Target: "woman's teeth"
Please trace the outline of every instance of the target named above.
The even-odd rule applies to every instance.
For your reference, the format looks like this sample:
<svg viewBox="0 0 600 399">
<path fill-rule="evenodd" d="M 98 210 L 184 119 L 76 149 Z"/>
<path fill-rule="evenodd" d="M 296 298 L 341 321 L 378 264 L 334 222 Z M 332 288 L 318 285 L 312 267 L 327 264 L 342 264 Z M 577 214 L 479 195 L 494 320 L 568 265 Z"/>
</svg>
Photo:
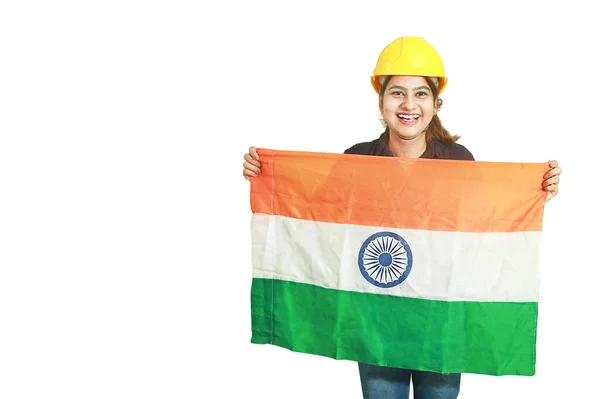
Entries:
<svg viewBox="0 0 600 399">
<path fill-rule="evenodd" d="M 407 120 L 417 120 L 419 117 L 419 115 L 404 115 L 401 114 L 397 115 L 399 118 Z"/>
</svg>

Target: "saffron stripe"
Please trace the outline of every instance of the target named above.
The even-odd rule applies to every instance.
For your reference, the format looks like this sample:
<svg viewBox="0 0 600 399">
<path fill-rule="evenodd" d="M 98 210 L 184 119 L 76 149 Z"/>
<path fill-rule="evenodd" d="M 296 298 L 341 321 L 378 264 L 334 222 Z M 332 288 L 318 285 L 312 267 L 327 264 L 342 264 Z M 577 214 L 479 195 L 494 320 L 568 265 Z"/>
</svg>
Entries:
<svg viewBox="0 0 600 399">
<path fill-rule="evenodd" d="M 544 163 L 509 163 L 399 158 L 258 149 L 262 172 L 251 181 L 251 208 L 254 213 L 275 214 L 287 217 L 336 223 L 379 226 L 423 230 L 476 232 L 500 232 L 541 231 L 545 197 L 541 184 L 548 165 Z"/>
</svg>

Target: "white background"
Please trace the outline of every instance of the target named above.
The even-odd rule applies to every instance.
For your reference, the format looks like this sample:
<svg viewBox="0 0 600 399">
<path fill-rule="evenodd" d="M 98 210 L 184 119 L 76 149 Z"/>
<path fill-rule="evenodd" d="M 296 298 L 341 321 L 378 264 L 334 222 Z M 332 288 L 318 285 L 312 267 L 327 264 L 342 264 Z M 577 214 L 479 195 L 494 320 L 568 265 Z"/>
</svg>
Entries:
<svg viewBox="0 0 600 399">
<path fill-rule="evenodd" d="M 368 80 L 381 49 L 401 34 L 423 36 L 441 52 L 449 78 L 441 120 L 479 160 L 539 162 L 557 158 L 564 170 L 558 197 L 547 204 L 544 225 L 537 368 L 535 377 L 463 376 L 461 398 L 596 397 L 598 346 L 598 212 L 596 158 L 598 144 L 599 32 L 593 1 L 476 3 L 407 1 L 338 2 L 192 1 L 3 1 L 0 6 L 0 398 L 361 398 L 357 364 L 250 344 L 250 232 L 249 183 L 242 178 L 242 156 L 250 145 L 281 149 L 341 152 L 356 142 L 375 139 L 381 132 L 376 96 Z"/>
</svg>

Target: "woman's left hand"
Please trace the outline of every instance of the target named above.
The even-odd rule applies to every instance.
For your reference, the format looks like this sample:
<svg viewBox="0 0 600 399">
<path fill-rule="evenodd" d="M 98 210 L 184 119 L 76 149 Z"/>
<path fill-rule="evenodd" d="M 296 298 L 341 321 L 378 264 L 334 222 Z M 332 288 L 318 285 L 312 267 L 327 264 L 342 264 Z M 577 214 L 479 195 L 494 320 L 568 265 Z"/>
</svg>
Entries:
<svg viewBox="0 0 600 399">
<path fill-rule="evenodd" d="M 558 194 L 558 186 L 560 178 L 560 174 L 562 173 L 562 169 L 558 165 L 558 161 L 554 160 L 549 162 L 550 169 L 544 176 L 544 180 L 542 184 L 543 189 L 547 192 L 546 201 L 547 202 L 553 198 Z"/>
</svg>

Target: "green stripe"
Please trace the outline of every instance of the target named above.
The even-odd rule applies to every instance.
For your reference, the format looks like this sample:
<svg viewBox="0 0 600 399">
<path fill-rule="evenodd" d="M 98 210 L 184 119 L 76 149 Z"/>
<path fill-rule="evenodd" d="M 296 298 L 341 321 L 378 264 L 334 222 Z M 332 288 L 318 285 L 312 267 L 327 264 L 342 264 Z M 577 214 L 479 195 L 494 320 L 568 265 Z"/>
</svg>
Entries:
<svg viewBox="0 0 600 399">
<path fill-rule="evenodd" d="M 302 283 L 254 278 L 251 287 L 252 335 L 251 342 L 257 344 L 270 344 L 299 352 L 324 356 L 335 359 L 356 361 L 384 366 L 448 373 L 456 372 L 495 375 L 521 375 L 530 376 L 535 374 L 536 339 L 538 302 L 516 303 L 492 302 L 447 302 L 333 290 Z"/>
</svg>

